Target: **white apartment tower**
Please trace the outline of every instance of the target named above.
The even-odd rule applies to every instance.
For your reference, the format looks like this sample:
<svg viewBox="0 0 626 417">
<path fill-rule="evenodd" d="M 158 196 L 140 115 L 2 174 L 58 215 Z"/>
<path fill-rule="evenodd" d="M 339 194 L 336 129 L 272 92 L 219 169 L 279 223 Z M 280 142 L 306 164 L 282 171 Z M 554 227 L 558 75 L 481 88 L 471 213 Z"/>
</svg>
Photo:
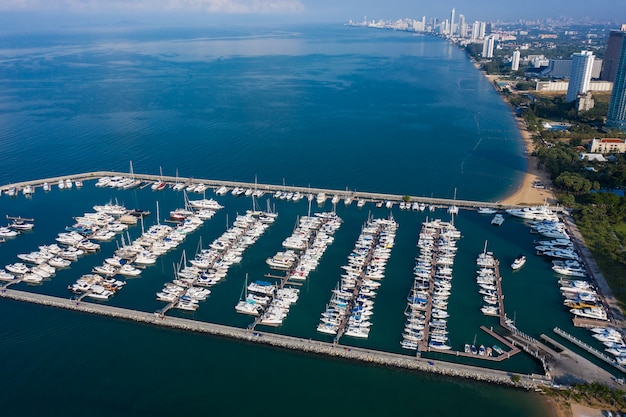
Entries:
<svg viewBox="0 0 626 417">
<path fill-rule="evenodd" d="M 486 27 L 486 23 L 477 21 L 473 23 L 472 28 L 472 34 L 471 39 L 474 40 L 482 39 L 485 37 Z"/>
<path fill-rule="evenodd" d="M 495 38 L 493 36 L 489 36 L 484 39 L 483 44 L 482 57 L 485 58 L 493 58 L 493 54 L 495 42 Z"/>
<path fill-rule="evenodd" d="M 595 57 L 591 51 L 580 51 L 582 52 L 573 54 L 571 71 L 567 93 L 566 100 L 568 103 L 576 100 L 579 94 L 585 94 L 589 89 L 594 59 Z"/>
<path fill-rule="evenodd" d="M 450 26 L 449 31 L 449 35 L 453 36 L 455 33 L 455 8 L 453 8 L 451 12 Z"/>
<path fill-rule="evenodd" d="M 519 70 L 520 58 L 521 55 L 519 50 L 515 50 L 513 53 L 512 58 L 512 63 L 511 67 L 512 71 L 517 71 Z"/>
<path fill-rule="evenodd" d="M 465 22 L 465 18 L 463 14 L 460 14 L 459 17 L 458 30 L 458 34 L 460 38 L 465 38 L 467 35 L 467 27 Z"/>
</svg>

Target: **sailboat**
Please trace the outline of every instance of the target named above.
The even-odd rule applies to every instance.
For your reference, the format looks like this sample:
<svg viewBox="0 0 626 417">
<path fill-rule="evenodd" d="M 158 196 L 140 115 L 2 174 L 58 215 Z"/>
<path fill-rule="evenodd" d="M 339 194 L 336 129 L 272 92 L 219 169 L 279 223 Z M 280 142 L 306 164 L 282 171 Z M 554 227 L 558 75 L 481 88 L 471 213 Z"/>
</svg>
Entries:
<svg viewBox="0 0 626 417">
<path fill-rule="evenodd" d="M 130 162 L 130 172 L 131 176 L 130 181 L 125 182 L 123 186 L 122 185 L 122 189 L 130 189 L 135 188 L 141 185 L 141 181 L 136 179 L 135 178 L 133 170 L 132 159 Z"/>
<path fill-rule="evenodd" d="M 165 181 L 163 181 L 162 167 L 160 167 L 160 180 L 156 181 L 151 187 L 152 190 L 155 191 L 162 191 L 166 186 L 167 185 Z"/>
<path fill-rule="evenodd" d="M 235 305 L 235 310 L 239 313 L 251 315 L 258 316 L 263 309 L 261 305 L 257 304 L 253 298 L 248 298 L 248 274 L 246 273 L 244 284 L 240 296 L 240 300 L 236 306 Z"/>
<path fill-rule="evenodd" d="M 456 205 L 452 204 L 453 205 L 449 206 L 447 212 L 452 215 L 458 214 L 459 209 L 458 208 Z M 452 199 L 456 200 L 456 187 L 454 190 L 454 198 Z"/>
<path fill-rule="evenodd" d="M 181 182 L 179 182 L 178 169 L 176 169 L 176 181 L 174 187 L 173 185 L 173 190 L 178 191 L 184 190 L 185 188 L 185 184 Z"/>
</svg>

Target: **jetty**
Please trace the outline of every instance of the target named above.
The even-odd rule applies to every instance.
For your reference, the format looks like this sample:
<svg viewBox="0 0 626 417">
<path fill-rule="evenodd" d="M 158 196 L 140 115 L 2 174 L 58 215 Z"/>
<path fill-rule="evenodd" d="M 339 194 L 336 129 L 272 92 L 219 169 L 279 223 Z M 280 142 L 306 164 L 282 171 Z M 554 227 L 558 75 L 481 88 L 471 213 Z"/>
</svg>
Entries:
<svg viewBox="0 0 626 417">
<path fill-rule="evenodd" d="M 232 339 L 261 344 L 313 354 L 322 355 L 376 365 L 387 366 L 410 370 L 434 373 L 454 377 L 459 377 L 498 384 L 529 389 L 551 385 L 551 379 L 545 375 L 531 374 L 521 374 L 437 360 L 428 359 L 320 341 L 227 326 L 187 319 L 165 316 L 157 314 L 39 294 L 7 289 L 2 289 L 0 293 L 0 298 L 26 302 L 131 321 L 162 327 L 197 332 Z"/>
<path fill-rule="evenodd" d="M 132 178 L 143 183 L 138 186 L 148 186 L 144 182 L 153 183 L 157 181 L 164 181 L 169 187 L 176 184 L 195 185 L 204 185 L 209 188 L 217 189 L 221 187 L 234 188 L 248 188 L 267 192 L 286 191 L 294 193 L 298 192 L 305 195 L 314 194 L 338 195 L 368 202 L 374 202 L 387 201 L 392 203 L 409 202 L 415 202 L 442 208 L 452 206 L 469 209 L 475 209 L 479 207 L 487 207 L 498 209 L 520 208 L 524 205 L 504 205 L 497 202 L 485 202 L 477 201 L 401 195 L 384 193 L 338 190 L 323 188 L 315 188 L 299 186 L 291 186 L 280 184 L 268 184 L 193 178 L 194 177 L 163 176 L 155 174 L 144 174 L 132 173 Z M 54 185 L 62 181 L 81 181 L 96 180 L 103 177 L 131 177 L 130 173 L 111 171 L 95 171 L 20 182 L 0 186 L 0 193 L 4 194 L 14 187 L 18 191 L 29 185 L 34 191 L 38 188 L 43 188 L 44 184 Z M 562 212 L 562 207 L 550 207 L 555 211 Z"/>
</svg>

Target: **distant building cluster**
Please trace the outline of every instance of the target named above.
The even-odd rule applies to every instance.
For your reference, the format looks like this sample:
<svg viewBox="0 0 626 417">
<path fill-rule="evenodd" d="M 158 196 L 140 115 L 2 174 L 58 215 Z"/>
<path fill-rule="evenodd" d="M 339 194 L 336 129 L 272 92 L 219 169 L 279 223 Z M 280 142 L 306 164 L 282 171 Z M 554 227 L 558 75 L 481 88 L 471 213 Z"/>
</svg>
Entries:
<svg viewBox="0 0 626 417">
<path fill-rule="evenodd" d="M 536 82 L 536 91 L 566 91 L 566 101 L 571 103 L 576 102 L 576 111 L 588 111 L 595 105 L 591 92 L 612 92 L 606 122 L 607 127 L 626 131 L 626 23 L 620 29 L 611 31 L 604 60 L 598 59 L 591 50 L 583 50 L 572 55 L 571 59 L 548 59 L 544 56 L 528 54 L 522 57 L 522 51 L 538 47 L 527 43 L 513 44 L 515 49 L 508 59 L 512 71 L 519 71 L 523 64 L 527 76 L 546 77 L 561 81 Z M 376 20 L 356 22 L 350 21 L 347 25 L 391 29 L 433 34 L 445 37 L 461 45 L 473 43 L 482 43 L 481 56 L 483 60 L 493 59 L 495 51 L 506 41 L 516 42 L 516 35 L 528 35 L 528 31 L 496 31 L 490 22 L 476 21 L 469 25 L 463 14 L 457 14 L 453 7 L 448 19 L 439 20 L 435 18 L 427 20 L 425 15 L 420 20 L 410 19 L 401 19 L 394 21 Z M 557 44 L 551 39 L 558 39 L 558 35 L 548 30 L 544 33 L 535 34 L 535 39 L 541 39 L 545 48 L 556 48 Z M 578 32 L 570 30 L 565 35 L 574 35 Z M 592 40 L 594 34 L 587 35 L 587 41 Z"/>
</svg>

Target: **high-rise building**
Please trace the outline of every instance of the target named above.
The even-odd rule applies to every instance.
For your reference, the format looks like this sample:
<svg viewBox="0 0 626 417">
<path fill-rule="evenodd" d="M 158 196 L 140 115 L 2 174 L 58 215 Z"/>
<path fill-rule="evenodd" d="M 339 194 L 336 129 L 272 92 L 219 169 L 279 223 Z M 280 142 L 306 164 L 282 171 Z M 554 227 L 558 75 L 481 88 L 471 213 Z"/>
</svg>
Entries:
<svg viewBox="0 0 626 417">
<path fill-rule="evenodd" d="M 611 127 L 621 130 L 626 130 L 626 42 L 622 42 L 620 50 L 619 57 L 616 68 L 615 78 L 608 110 L 606 126 Z"/>
<path fill-rule="evenodd" d="M 623 30 L 614 30 L 610 32 L 604 62 L 604 64 L 600 79 L 613 82 L 614 80 L 622 44 L 626 34 Z"/>
<path fill-rule="evenodd" d="M 495 38 L 493 36 L 489 36 L 484 39 L 483 44 L 482 57 L 485 58 L 493 58 L 493 54 L 495 42 Z"/>
<path fill-rule="evenodd" d="M 487 26 L 486 22 L 480 22 L 479 27 L 479 38 L 484 38 L 486 34 Z"/>
<path fill-rule="evenodd" d="M 455 8 L 453 8 L 451 12 L 450 25 L 449 31 L 449 35 L 454 36 L 455 32 Z"/>
<path fill-rule="evenodd" d="M 479 39 L 480 22 L 476 21 L 472 24 L 472 27 L 471 40 L 475 41 L 475 40 Z"/>
<path fill-rule="evenodd" d="M 519 50 L 513 51 L 511 67 L 512 71 L 517 71 L 519 70 L 520 56 L 521 55 Z"/>
<path fill-rule="evenodd" d="M 465 18 L 463 14 L 460 14 L 459 17 L 458 30 L 458 34 L 460 38 L 464 38 L 467 37 L 467 26 L 465 22 Z"/>
<path fill-rule="evenodd" d="M 582 52 L 573 54 L 572 59 L 572 66 L 566 98 L 566 102 L 572 102 L 576 100 L 579 94 L 585 94 L 589 89 L 594 59 L 594 54 L 590 51 L 580 51 Z"/>
</svg>

